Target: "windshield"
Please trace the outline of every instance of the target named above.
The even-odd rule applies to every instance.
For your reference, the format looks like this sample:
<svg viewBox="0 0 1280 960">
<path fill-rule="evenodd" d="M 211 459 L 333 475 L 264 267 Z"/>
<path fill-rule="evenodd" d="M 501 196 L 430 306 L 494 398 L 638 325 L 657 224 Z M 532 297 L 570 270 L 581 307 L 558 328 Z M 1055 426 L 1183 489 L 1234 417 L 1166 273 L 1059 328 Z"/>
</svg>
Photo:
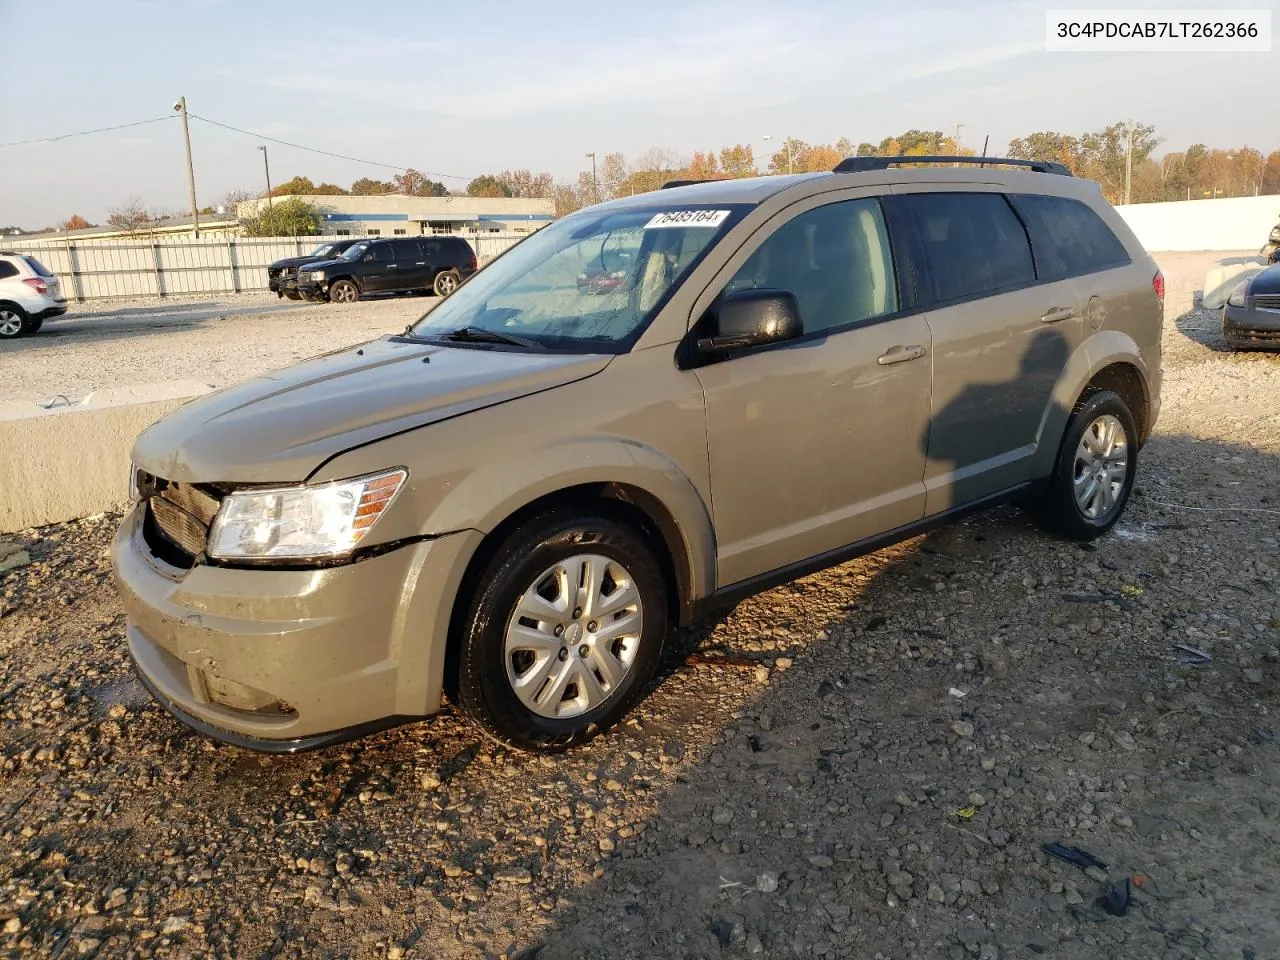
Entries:
<svg viewBox="0 0 1280 960">
<path fill-rule="evenodd" d="M 341 259 L 348 260 L 357 260 L 368 250 L 368 244 L 364 243 L 360 243 L 350 247 L 341 254 Z"/>
<path fill-rule="evenodd" d="M 666 299 L 708 248 L 746 210 L 743 206 L 723 205 L 717 210 L 656 206 L 612 212 L 585 211 L 554 223 L 530 236 L 486 267 L 412 327 L 408 334 L 417 337 L 446 337 L 464 328 L 531 340 L 545 348 L 571 351 L 622 352 L 628 349 Z"/>
<path fill-rule="evenodd" d="M 330 243 L 328 244 L 321 244 L 307 255 L 313 258 L 319 258 L 328 256 L 333 250 L 334 244 Z"/>
</svg>

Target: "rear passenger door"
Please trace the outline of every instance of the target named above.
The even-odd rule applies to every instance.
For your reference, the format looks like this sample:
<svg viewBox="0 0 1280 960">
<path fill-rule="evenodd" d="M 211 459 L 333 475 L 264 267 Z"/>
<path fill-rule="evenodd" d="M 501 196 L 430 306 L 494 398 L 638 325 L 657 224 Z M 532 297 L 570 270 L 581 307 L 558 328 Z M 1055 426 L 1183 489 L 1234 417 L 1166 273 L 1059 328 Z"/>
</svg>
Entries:
<svg viewBox="0 0 1280 960">
<path fill-rule="evenodd" d="M 933 343 L 933 382 L 925 472 L 926 516 L 997 493 L 1028 480 L 1052 390 L 1081 338 L 1081 303 L 1070 279 L 1039 279 L 1027 230 L 1008 199 L 998 191 L 949 192 L 945 186 L 898 187 L 893 214 L 911 235 L 917 295 L 926 310 Z"/>
</svg>

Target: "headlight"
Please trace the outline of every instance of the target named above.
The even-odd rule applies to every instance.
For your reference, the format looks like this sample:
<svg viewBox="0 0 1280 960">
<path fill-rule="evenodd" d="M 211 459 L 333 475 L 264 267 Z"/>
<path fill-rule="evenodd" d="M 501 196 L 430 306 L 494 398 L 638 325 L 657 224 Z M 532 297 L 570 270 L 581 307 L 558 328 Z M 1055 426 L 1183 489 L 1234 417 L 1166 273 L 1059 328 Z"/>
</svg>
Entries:
<svg viewBox="0 0 1280 960">
<path fill-rule="evenodd" d="M 404 468 L 329 484 L 253 490 L 230 493 L 223 501 L 211 529 L 206 550 L 210 557 L 224 559 L 315 559 L 342 555 L 354 549 L 391 503 L 408 475 Z"/>
<path fill-rule="evenodd" d="M 1241 308 L 1246 307 L 1246 298 L 1249 285 L 1247 281 L 1242 282 L 1234 289 L 1227 302 L 1229 306 Z"/>
<path fill-rule="evenodd" d="M 312 271 L 310 274 L 310 278 L 314 281 L 322 281 L 325 279 L 325 275 L 324 271 Z"/>
</svg>

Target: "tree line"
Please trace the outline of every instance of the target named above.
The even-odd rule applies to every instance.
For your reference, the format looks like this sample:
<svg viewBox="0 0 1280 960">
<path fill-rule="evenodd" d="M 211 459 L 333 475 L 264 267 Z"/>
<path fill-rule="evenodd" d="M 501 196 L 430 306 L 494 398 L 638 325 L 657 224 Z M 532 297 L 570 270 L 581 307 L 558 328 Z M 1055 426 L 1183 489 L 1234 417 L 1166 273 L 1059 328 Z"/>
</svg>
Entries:
<svg viewBox="0 0 1280 960">
<path fill-rule="evenodd" d="M 558 183 L 550 173 L 511 168 L 475 177 L 458 192 L 412 167 L 384 181 L 363 177 L 344 187 L 298 175 L 271 188 L 271 197 L 345 195 L 364 196 L 387 195 L 552 198 L 558 216 L 597 202 L 658 189 L 668 180 L 752 177 L 758 175 L 830 171 L 844 156 L 927 155 L 975 155 L 975 151 L 942 131 L 912 129 L 874 143 L 841 137 L 830 143 L 812 143 L 787 137 L 758 164 L 752 145 L 739 143 L 686 156 L 665 148 L 652 148 L 631 162 L 621 151 L 602 154 L 596 167 L 580 171 L 573 181 Z M 1265 154 L 1247 145 L 1227 149 L 1198 143 L 1184 150 L 1156 154 L 1162 139 L 1152 124 L 1119 121 L 1097 131 L 1074 134 L 1051 131 L 1036 131 L 1008 142 L 1007 157 L 1061 162 L 1075 175 L 1096 180 L 1109 201 L 1132 203 L 1280 194 L 1280 149 Z M 317 232 L 320 222 L 312 205 L 285 201 L 251 219 L 245 226 L 252 235 L 268 235 L 278 230 L 289 236 Z M 174 215 L 150 210 L 136 198 L 111 211 L 107 224 L 130 233 L 152 230 Z M 265 197 L 265 193 L 243 190 L 230 192 L 220 205 L 231 212 L 238 202 Z M 73 230 L 96 226 L 74 214 L 59 226 Z M 214 214 L 214 207 L 206 207 L 200 214 Z"/>
</svg>

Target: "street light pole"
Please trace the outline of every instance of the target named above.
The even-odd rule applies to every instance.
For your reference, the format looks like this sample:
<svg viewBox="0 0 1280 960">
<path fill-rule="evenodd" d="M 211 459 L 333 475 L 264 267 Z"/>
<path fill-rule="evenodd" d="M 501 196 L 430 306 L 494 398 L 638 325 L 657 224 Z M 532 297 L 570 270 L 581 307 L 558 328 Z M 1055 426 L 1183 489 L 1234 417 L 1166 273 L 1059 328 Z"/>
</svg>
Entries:
<svg viewBox="0 0 1280 960">
<path fill-rule="evenodd" d="M 593 200 L 594 203 L 599 203 L 599 191 L 596 167 L 596 152 L 591 152 L 586 154 L 592 161 Z"/>
<path fill-rule="evenodd" d="M 959 155 L 961 151 L 960 144 L 960 129 L 968 124 L 962 122 L 955 125 L 955 135 L 953 140 L 956 154 Z M 958 162 L 953 164 L 953 168 L 959 166 Z"/>
<path fill-rule="evenodd" d="M 184 95 L 174 103 L 174 110 L 181 115 L 186 158 L 190 200 L 193 220 L 193 234 L 197 240 L 200 235 L 198 213 L 191 146 L 189 134 L 187 107 Z"/>
<path fill-rule="evenodd" d="M 785 140 L 786 145 L 787 167 L 788 175 L 793 173 L 792 139 L 788 136 Z M 763 135 L 761 139 L 765 141 L 773 140 L 772 135 Z"/>
<path fill-rule="evenodd" d="M 269 211 L 272 207 L 272 200 L 271 185 L 269 173 L 268 156 L 266 145 L 261 145 L 257 147 L 262 152 L 264 160 L 264 170 L 267 188 L 266 195 L 268 202 Z"/>
</svg>

